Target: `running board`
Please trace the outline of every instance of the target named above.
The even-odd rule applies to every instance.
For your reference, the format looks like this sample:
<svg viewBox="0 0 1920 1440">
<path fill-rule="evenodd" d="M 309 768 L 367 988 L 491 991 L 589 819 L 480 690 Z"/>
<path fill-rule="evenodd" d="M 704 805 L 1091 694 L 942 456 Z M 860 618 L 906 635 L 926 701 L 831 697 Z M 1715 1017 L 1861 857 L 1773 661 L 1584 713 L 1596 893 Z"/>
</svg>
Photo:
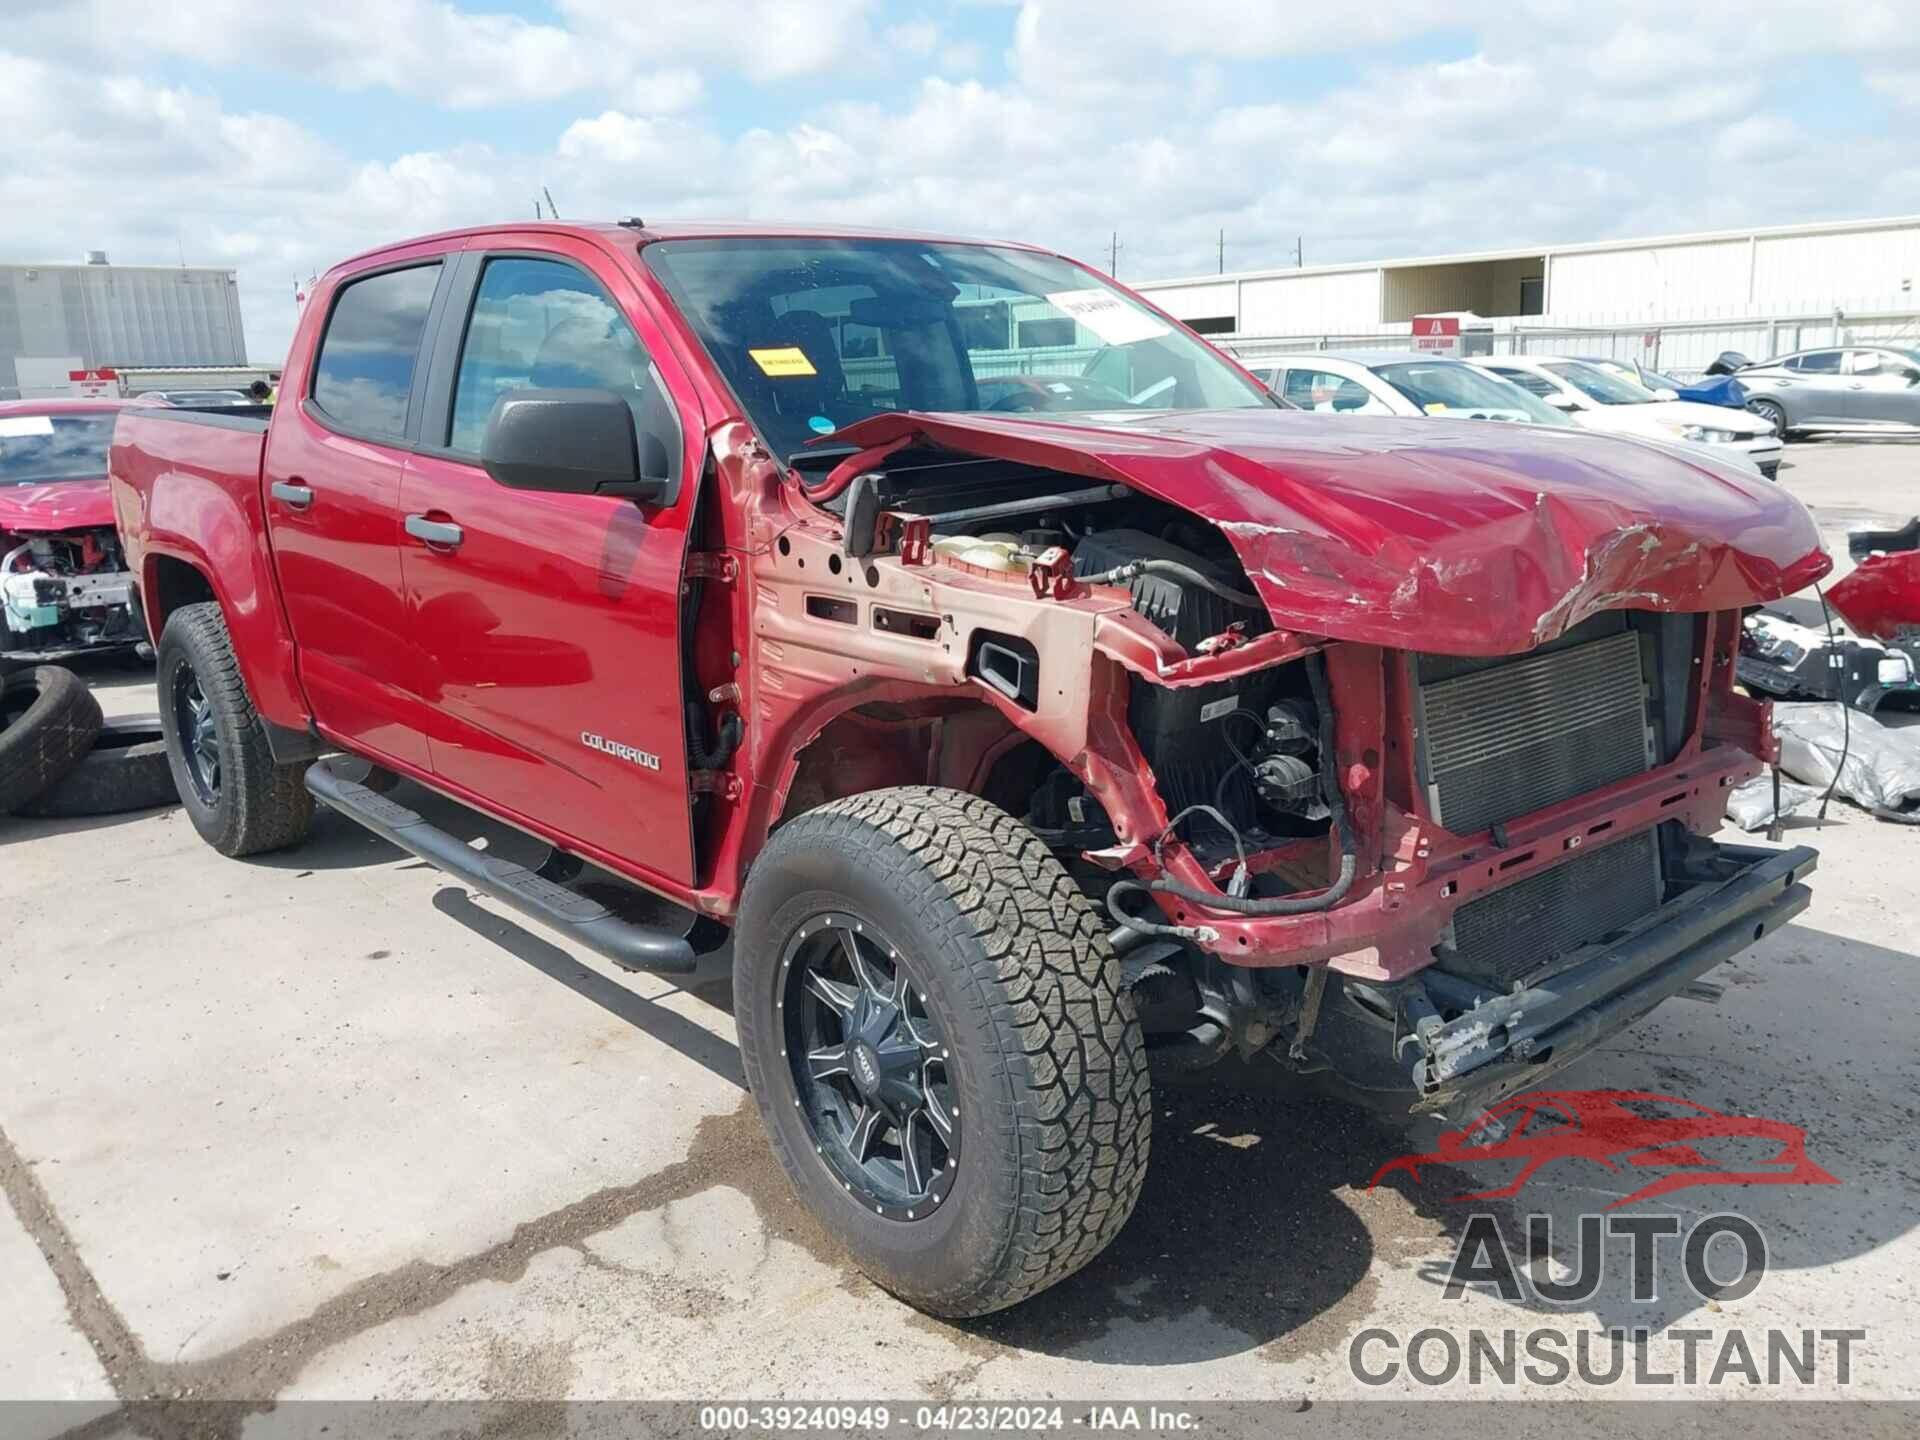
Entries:
<svg viewBox="0 0 1920 1440">
<path fill-rule="evenodd" d="M 689 938 L 622 920 L 600 902 L 547 879 L 531 868 L 479 851 L 400 804 L 358 782 L 343 779 L 322 759 L 307 769 L 305 785 L 319 801 L 462 882 L 571 937 L 627 970 L 676 973 L 693 972 L 697 958 Z"/>
</svg>

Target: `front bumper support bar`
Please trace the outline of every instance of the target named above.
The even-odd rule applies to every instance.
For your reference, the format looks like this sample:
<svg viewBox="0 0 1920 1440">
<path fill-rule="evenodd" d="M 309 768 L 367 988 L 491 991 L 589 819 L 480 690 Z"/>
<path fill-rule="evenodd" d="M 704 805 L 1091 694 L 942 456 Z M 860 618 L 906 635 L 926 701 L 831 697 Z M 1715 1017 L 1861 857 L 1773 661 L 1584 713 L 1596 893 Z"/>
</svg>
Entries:
<svg viewBox="0 0 1920 1440">
<path fill-rule="evenodd" d="M 1817 865 L 1818 853 L 1807 846 L 1778 851 L 1754 846 L 1717 845 L 1719 858 L 1743 867 L 1728 879 L 1704 882 L 1664 906 L 1620 940 L 1513 993 L 1485 999 L 1445 1023 L 1433 1011 L 1401 1040 L 1401 1056 L 1420 1095 L 1413 1110 L 1471 1113 L 1534 1084 L 1641 1017 L 1712 968 L 1802 912 L 1812 895 L 1802 881 Z M 1413 979 L 1426 993 L 1426 1002 L 1446 1004 L 1459 980 L 1428 970 Z"/>
</svg>

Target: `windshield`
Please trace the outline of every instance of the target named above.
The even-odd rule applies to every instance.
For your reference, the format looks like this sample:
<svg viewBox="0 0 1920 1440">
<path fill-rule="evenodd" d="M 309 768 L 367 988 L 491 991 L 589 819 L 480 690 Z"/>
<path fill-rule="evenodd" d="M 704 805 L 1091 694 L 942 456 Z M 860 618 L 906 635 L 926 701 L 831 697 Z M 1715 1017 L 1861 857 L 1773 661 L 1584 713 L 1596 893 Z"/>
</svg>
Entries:
<svg viewBox="0 0 1920 1440">
<path fill-rule="evenodd" d="M 873 239 L 753 237 L 657 242 L 643 252 L 754 422 L 783 458 L 865 417 L 884 412 L 1133 412 L 1274 406 L 1271 396 L 1218 355 L 1101 279 L 1054 256 L 988 246 Z"/>
<path fill-rule="evenodd" d="M 1546 362 L 1543 368 L 1566 381 L 1595 402 L 1605 405 L 1643 404 L 1656 401 L 1659 397 L 1638 383 L 1579 362 Z"/>
<path fill-rule="evenodd" d="M 0 487 L 103 477 L 107 474 L 107 457 L 116 416 L 111 412 L 83 413 L 52 415 L 0 415 Z"/>
<path fill-rule="evenodd" d="M 1489 375 L 1462 362 L 1430 360 L 1374 366 L 1374 373 L 1431 415 L 1499 419 L 1560 426 L 1574 423 L 1560 412 L 1518 386 Z"/>
</svg>

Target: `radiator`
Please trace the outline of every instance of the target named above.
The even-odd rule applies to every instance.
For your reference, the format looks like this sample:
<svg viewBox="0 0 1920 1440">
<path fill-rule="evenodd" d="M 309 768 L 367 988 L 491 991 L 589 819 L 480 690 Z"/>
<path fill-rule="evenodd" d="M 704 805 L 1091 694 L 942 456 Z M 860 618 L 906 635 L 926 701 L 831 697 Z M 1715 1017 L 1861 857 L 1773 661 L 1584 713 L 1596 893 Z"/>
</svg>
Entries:
<svg viewBox="0 0 1920 1440">
<path fill-rule="evenodd" d="M 1453 834 L 1467 835 L 1645 771 L 1652 761 L 1646 687 L 1642 676 L 1638 633 L 1626 629 L 1607 637 L 1420 683 L 1415 692 L 1421 768 L 1434 818 Z"/>
<path fill-rule="evenodd" d="M 1459 907 L 1453 918 L 1451 952 L 1442 950 L 1439 968 L 1503 989 L 1581 945 L 1598 940 L 1638 920 L 1661 903 L 1662 889 L 1655 832 L 1649 831 L 1552 868 Z"/>
<path fill-rule="evenodd" d="M 1435 819 L 1454 834 L 1469 835 L 1648 770 L 1654 760 L 1646 688 L 1642 672 L 1640 635 L 1615 614 L 1592 623 L 1613 633 L 1491 664 L 1424 655 L 1415 662 L 1419 769 Z M 1622 928 L 1658 905 L 1662 896 L 1657 844 L 1651 832 L 1575 858 L 1460 907 L 1440 959 L 1441 968 L 1503 987 L 1575 948 Z"/>
</svg>

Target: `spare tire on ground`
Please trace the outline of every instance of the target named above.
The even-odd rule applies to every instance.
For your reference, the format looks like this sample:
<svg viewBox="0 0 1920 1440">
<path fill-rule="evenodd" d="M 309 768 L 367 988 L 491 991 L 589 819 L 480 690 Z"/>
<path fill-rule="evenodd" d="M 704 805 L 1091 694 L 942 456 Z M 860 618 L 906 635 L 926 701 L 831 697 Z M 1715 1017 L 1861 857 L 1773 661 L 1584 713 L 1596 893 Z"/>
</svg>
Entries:
<svg viewBox="0 0 1920 1440">
<path fill-rule="evenodd" d="M 8 674 L 0 683 L 0 813 L 8 813 L 43 793 L 67 774 L 88 754 L 103 724 L 99 705 L 79 675 L 58 666 L 38 666 Z"/>
<path fill-rule="evenodd" d="M 176 804 L 179 798 L 165 750 L 158 716 L 112 718 L 105 722 L 91 750 L 71 771 L 34 799 L 18 806 L 17 815 L 54 818 L 106 815 Z"/>
</svg>

